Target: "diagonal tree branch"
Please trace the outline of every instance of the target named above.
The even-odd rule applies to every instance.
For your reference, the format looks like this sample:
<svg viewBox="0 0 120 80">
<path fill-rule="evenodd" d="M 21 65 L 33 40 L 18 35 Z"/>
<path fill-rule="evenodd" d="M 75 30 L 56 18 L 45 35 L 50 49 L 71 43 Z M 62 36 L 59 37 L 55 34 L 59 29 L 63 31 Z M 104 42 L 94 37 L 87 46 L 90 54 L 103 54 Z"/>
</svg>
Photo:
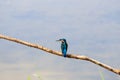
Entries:
<svg viewBox="0 0 120 80">
<path fill-rule="evenodd" d="M 3 39 L 14 42 L 24 45 L 38 49 L 42 50 L 49 53 L 60 56 L 63 56 L 62 53 L 57 51 L 46 48 L 40 45 L 27 42 L 14 38 L 0 34 L 0 39 Z M 104 68 L 119 75 L 120 75 L 120 70 L 113 68 L 109 66 L 98 61 L 93 59 L 86 56 L 81 55 L 67 54 L 67 58 L 71 58 L 75 59 L 84 60 L 91 62 Z"/>
</svg>

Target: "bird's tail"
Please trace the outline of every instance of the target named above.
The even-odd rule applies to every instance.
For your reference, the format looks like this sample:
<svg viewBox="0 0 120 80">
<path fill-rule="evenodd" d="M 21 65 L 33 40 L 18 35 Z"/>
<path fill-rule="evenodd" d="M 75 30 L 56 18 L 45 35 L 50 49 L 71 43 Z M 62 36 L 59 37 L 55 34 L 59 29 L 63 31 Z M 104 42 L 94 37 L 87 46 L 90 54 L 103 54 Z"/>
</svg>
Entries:
<svg viewBox="0 0 120 80">
<path fill-rule="evenodd" d="M 62 55 L 65 57 L 66 57 L 66 54 Z"/>
</svg>

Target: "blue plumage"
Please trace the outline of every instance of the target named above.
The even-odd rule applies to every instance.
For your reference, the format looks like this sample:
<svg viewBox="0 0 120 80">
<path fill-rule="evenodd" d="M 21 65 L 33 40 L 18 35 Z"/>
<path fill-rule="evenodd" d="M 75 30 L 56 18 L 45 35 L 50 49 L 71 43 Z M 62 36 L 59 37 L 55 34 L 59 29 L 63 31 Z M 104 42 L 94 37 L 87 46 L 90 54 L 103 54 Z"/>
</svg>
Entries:
<svg viewBox="0 0 120 80">
<path fill-rule="evenodd" d="M 60 39 L 56 41 L 61 41 L 61 50 L 64 57 L 66 57 L 68 45 L 66 39 Z"/>
</svg>

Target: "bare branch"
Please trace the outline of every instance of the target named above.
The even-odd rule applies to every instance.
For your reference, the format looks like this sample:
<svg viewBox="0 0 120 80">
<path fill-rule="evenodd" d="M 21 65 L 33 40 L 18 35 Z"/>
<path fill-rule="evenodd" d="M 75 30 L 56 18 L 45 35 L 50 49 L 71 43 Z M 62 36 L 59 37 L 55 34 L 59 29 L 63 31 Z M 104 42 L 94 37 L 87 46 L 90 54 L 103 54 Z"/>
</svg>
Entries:
<svg viewBox="0 0 120 80">
<path fill-rule="evenodd" d="M 38 49 L 42 50 L 55 55 L 62 56 L 63 56 L 62 53 L 57 51 L 46 48 L 40 45 L 27 42 L 14 38 L 0 34 L 0 39 L 4 39 L 7 40 L 18 43 L 24 45 Z M 120 70 L 113 68 L 109 66 L 98 61 L 93 59 L 86 56 L 81 55 L 67 54 L 67 58 L 71 58 L 75 59 L 84 60 L 91 62 L 104 68 L 119 75 L 120 75 Z"/>
</svg>

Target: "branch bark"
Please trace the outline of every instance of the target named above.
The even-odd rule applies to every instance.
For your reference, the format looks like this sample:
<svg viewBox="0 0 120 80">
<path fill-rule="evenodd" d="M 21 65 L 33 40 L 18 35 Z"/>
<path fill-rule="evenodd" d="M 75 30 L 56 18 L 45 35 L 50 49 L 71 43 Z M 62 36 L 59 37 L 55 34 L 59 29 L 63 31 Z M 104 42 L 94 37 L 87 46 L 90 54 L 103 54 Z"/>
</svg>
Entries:
<svg viewBox="0 0 120 80">
<path fill-rule="evenodd" d="M 31 43 L 21 40 L 7 36 L 0 34 L 0 39 L 4 39 L 10 41 L 18 43 L 26 46 L 31 47 L 42 50 L 49 53 L 60 56 L 63 56 L 62 53 L 54 50 L 49 49 L 40 45 Z M 67 54 L 67 58 L 71 58 L 81 60 L 85 60 L 91 62 L 104 68 L 110 71 L 119 75 L 120 75 L 120 70 L 118 69 L 116 69 L 107 65 L 102 63 L 98 61 L 83 55 L 77 55 L 71 54 Z"/>
</svg>

